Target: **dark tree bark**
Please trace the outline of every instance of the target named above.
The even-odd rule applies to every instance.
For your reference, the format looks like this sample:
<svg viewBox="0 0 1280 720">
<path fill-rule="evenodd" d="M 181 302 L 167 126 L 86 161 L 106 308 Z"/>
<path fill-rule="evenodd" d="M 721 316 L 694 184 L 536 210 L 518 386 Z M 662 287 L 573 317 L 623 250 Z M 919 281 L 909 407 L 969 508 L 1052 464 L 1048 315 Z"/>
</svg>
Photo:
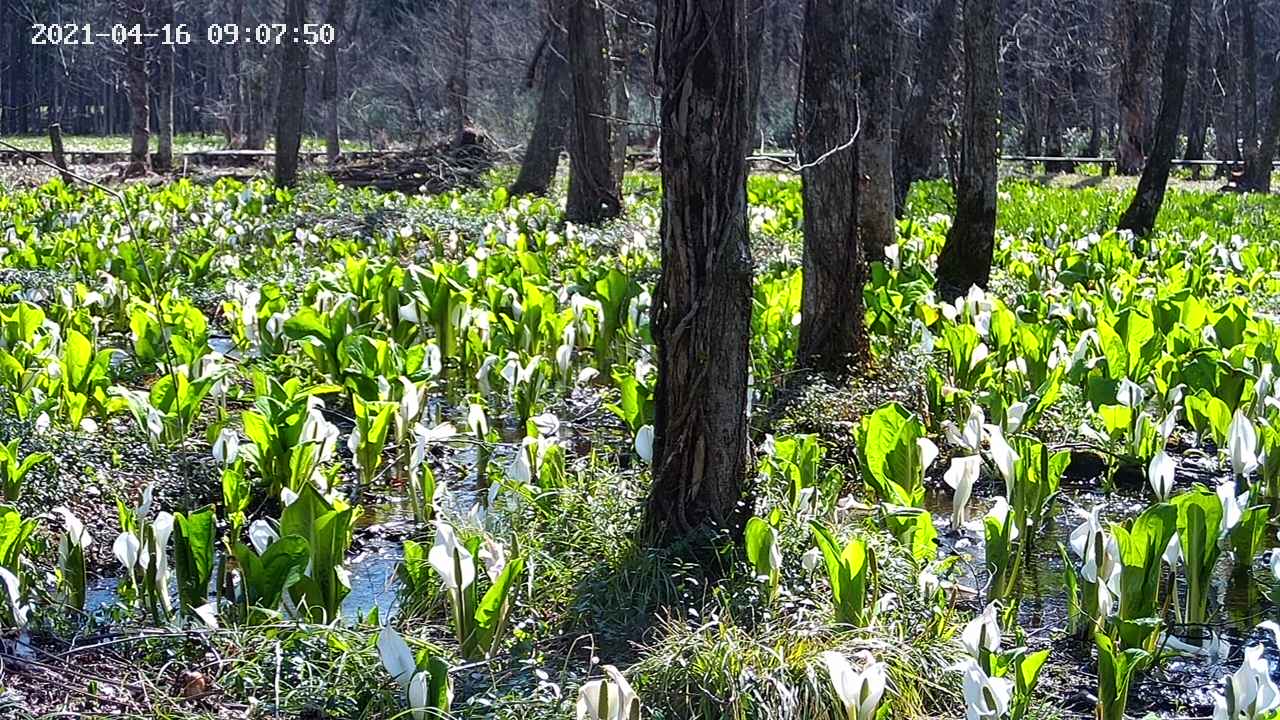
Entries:
<svg viewBox="0 0 1280 720">
<path fill-rule="evenodd" d="M 1188 87 L 1188 96 L 1185 103 L 1186 131 L 1186 146 L 1183 159 L 1187 161 L 1204 161 L 1207 138 L 1207 121 L 1208 109 L 1206 101 L 1207 89 L 1212 80 L 1210 51 L 1203 27 L 1203 23 L 1197 21 L 1196 56 L 1196 72 Z M 1194 165 L 1192 171 L 1194 179 L 1199 180 L 1203 168 L 1199 165 Z"/>
<path fill-rule="evenodd" d="M 861 41 L 859 45 L 861 128 L 857 145 L 857 207 L 858 235 L 867 263 L 884 259 L 884 248 L 896 242 L 896 228 L 893 143 L 894 67 L 894 48 L 896 35 L 895 0 L 864 0 L 860 13 Z"/>
<path fill-rule="evenodd" d="M 143 42 L 130 42 L 125 47 L 130 116 L 131 138 L 130 161 L 125 173 L 130 176 L 145 175 L 150 170 L 149 144 L 149 114 L 148 79 L 146 65 L 146 48 Z M 146 0 L 122 0 L 126 25 L 146 28 Z"/>
<path fill-rule="evenodd" d="M 947 59 L 952 41 L 958 0 L 937 0 L 930 17 L 915 65 L 914 83 L 903 117 L 895 159 L 896 165 L 894 174 L 897 212 L 902 213 L 912 183 L 929 176 L 938 142 L 938 127 L 935 117 L 947 71 Z"/>
<path fill-rule="evenodd" d="M 228 147 L 238 147 L 244 144 L 246 130 L 246 100 L 243 55 L 239 44 L 233 43 L 226 48 L 227 73 L 229 77 L 224 86 L 228 95 L 226 101 L 230 106 L 227 119 L 228 129 Z M 245 24 L 244 9 L 244 0 L 233 0 L 231 7 L 231 22 L 239 28 Z"/>
<path fill-rule="evenodd" d="M 1120 133 L 1116 149 L 1116 167 L 1119 174 L 1130 175 L 1137 174 L 1142 168 L 1146 152 L 1146 138 L 1149 111 L 1146 72 L 1152 47 L 1152 0 L 1120 0 L 1120 32 L 1122 44 L 1119 81 L 1117 91 L 1120 110 Z"/>
<path fill-rule="evenodd" d="M 454 64 L 447 82 L 447 92 L 449 104 L 450 131 L 455 138 L 461 138 L 465 128 L 470 121 L 468 107 L 469 85 L 469 72 L 471 45 L 473 0 L 455 0 L 453 26 Z"/>
<path fill-rule="evenodd" d="M 1172 161 L 1176 152 L 1179 127 L 1187 78 L 1188 49 L 1190 26 L 1190 0 L 1172 0 L 1162 75 L 1161 103 L 1157 121 L 1156 137 L 1133 199 L 1118 223 L 1119 229 L 1127 229 L 1139 236 L 1146 236 L 1153 228 L 1165 194 Z"/>
<path fill-rule="evenodd" d="M 612 95 L 612 171 L 620 196 L 622 180 L 625 174 L 631 100 L 628 86 L 632 48 L 630 29 L 632 7 L 628 2 L 615 0 L 613 7 L 613 33 L 608 45 L 611 49 Z"/>
<path fill-rule="evenodd" d="M 338 44 L 336 40 L 323 48 L 322 102 L 325 108 L 326 152 L 328 164 L 332 166 L 336 163 L 340 154 L 340 89 L 338 51 Z M 325 22 L 336 29 L 340 38 L 346 14 L 346 0 L 330 0 L 326 15 Z"/>
<path fill-rule="evenodd" d="M 174 103 L 174 83 L 176 48 L 172 43 L 157 42 L 155 47 L 156 59 L 155 63 L 156 93 L 157 150 L 154 160 L 155 167 L 160 170 L 170 170 L 173 166 Z M 172 27 L 176 25 L 173 0 L 155 0 L 154 25 L 157 29 L 166 26 Z"/>
<path fill-rule="evenodd" d="M 668 546 L 687 541 L 695 544 L 720 531 L 738 538 L 751 508 L 744 495 L 748 443 L 746 417 L 752 289 L 752 259 L 748 235 L 746 187 L 749 120 L 749 95 L 746 8 L 749 0 L 657 0 L 658 80 L 661 85 L 661 160 L 663 187 L 661 275 L 654 293 L 653 329 L 658 365 L 653 481 L 641 533 L 651 543 Z"/>
<path fill-rule="evenodd" d="M 541 49 L 541 70 L 540 93 L 533 130 L 523 158 L 519 175 L 509 190 L 511 195 L 530 194 L 545 195 L 554 179 L 565 144 L 573 106 L 572 81 L 568 59 L 568 36 L 566 27 L 568 0 L 549 0 L 547 38 Z"/>
<path fill-rule="evenodd" d="M 964 87 L 959 165 L 955 190 L 956 210 L 954 219 L 939 257 L 936 278 L 936 290 L 940 298 L 949 300 L 964 294 L 974 285 L 984 288 L 988 285 L 993 254 L 997 196 L 998 123 L 1000 100 L 998 76 L 999 24 L 995 21 L 998 4 L 996 0 L 965 0 L 963 26 L 964 50 Z"/>
<path fill-rule="evenodd" d="M 1273 80 L 1267 124 L 1262 136 L 1258 154 L 1255 162 L 1246 176 L 1245 182 L 1248 190 L 1263 193 L 1270 193 L 1274 162 L 1277 155 L 1277 146 L 1280 141 L 1280 69 L 1278 69 Z"/>
<path fill-rule="evenodd" d="M 299 157 L 305 109 L 306 74 L 308 62 L 308 46 L 301 43 L 285 43 L 276 120 L 275 181 L 278 186 L 291 186 L 297 183 Z M 286 0 L 285 19 L 287 25 L 299 33 L 306 22 L 306 0 Z"/>
<path fill-rule="evenodd" d="M 1256 24 L 1256 0 L 1240 0 L 1241 16 L 1241 55 L 1243 78 L 1241 88 L 1241 125 L 1246 171 L 1251 162 L 1255 160 L 1258 148 L 1259 127 L 1258 112 L 1258 57 Z"/>
<path fill-rule="evenodd" d="M 800 336 L 797 362 L 800 366 L 838 372 L 859 365 L 867 358 L 868 342 L 863 324 L 862 290 L 866 275 L 866 263 L 859 233 L 860 184 L 857 152 L 853 140 L 858 124 L 855 106 L 857 95 L 857 64 L 854 56 L 856 19 L 853 4 L 844 0 L 806 0 L 800 93 L 796 119 L 798 148 L 802 165 L 804 253 Z"/>
<path fill-rule="evenodd" d="M 1214 157 L 1221 162 L 1215 170 L 1215 177 L 1227 177 L 1233 163 L 1240 160 L 1238 140 L 1239 130 L 1237 111 L 1238 91 L 1238 52 L 1232 40 L 1233 15 L 1231 10 L 1235 3 L 1228 3 L 1218 17 L 1220 24 L 1217 30 L 1220 38 L 1217 48 L 1215 71 L 1216 80 L 1214 98 L 1212 105 L 1215 109 L 1213 123 L 1215 134 Z"/>
<path fill-rule="evenodd" d="M 620 214 L 622 206 L 618 182 L 614 175 L 611 161 L 610 108 L 607 79 L 609 68 L 605 36 L 604 12 L 598 0 L 570 0 L 569 21 L 569 53 L 574 95 L 574 115 L 572 125 L 570 149 L 571 168 L 565 214 L 567 220 L 588 224 L 601 222 Z"/>
</svg>

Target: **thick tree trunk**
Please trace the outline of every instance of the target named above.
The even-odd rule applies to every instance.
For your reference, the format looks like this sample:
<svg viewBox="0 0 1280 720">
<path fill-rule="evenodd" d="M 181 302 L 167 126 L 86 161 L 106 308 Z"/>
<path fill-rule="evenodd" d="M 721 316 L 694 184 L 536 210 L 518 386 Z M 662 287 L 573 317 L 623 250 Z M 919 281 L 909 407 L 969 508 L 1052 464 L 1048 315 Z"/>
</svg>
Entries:
<svg viewBox="0 0 1280 720">
<path fill-rule="evenodd" d="M 1246 189 L 1257 190 L 1264 177 L 1269 187 L 1270 166 L 1263 167 L 1260 140 L 1260 125 L 1258 107 L 1259 95 L 1258 91 L 1259 75 L 1258 71 L 1257 24 L 1257 0 L 1241 0 L 1241 10 L 1243 83 L 1241 89 L 1242 142 L 1243 146 L 1244 172 L 1243 184 Z"/>
<path fill-rule="evenodd" d="M 614 30 L 611 42 L 612 97 L 612 172 L 621 196 L 622 181 L 625 174 L 630 112 L 630 97 L 628 85 L 632 47 L 629 33 L 631 7 L 626 3 L 619 4 L 615 2 L 613 15 L 614 23 Z"/>
<path fill-rule="evenodd" d="M 245 83 L 243 57 L 239 44 L 231 43 L 226 49 L 227 72 L 229 77 L 224 86 L 227 95 L 224 99 L 229 105 L 227 120 L 229 147 L 238 147 L 244 143 L 244 136 L 246 132 Z M 239 28 L 244 25 L 244 0 L 233 0 L 231 7 L 231 22 Z"/>
<path fill-rule="evenodd" d="M 1196 55 L 1196 72 L 1189 88 L 1189 94 L 1185 103 L 1186 127 L 1186 146 L 1183 159 L 1187 161 L 1204 161 L 1207 136 L 1207 105 L 1206 101 L 1207 89 L 1211 81 L 1211 62 L 1209 46 L 1202 30 L 1198 35 Z M 1202 166 L 1196 165 L 1192 167 L 1193 179 L 1199 180 L 1202 172 Z"/>
<path fill-rule="evenodd" d="M 748 235 L 746 187 L 749 120 L 749 96 L 746 9 L 749 0 L 657 0 L 658 76 L 662 88 L 661 157 L 663 187 L 661 275 L 654 293 L 653 329 L 658 365 L 653 481 L 641 535 L 652 543 L 670 546 L 686 540 L 696 544 L 721 531 L 738 538 L 752 505 L 744 499 L 748 444 L 746 424 L 752 291 L 752 259 Z"/>
<path fill-rule="evenodd" d="M 607 79 L 609 68 L 605 38 L 604 11 L 598 0 L 570 0 L 569 23 L 569 53 L 574 95 L 574 116 L 572 126 L 570 150 L 571 169 L 565 215 L 569 221 L 584 223 L 597 223 L 619 215 L 622 207 L 618 181 L 614 176 L 611 162 L 610 109 Z"/>
<path fill-rule="evenodd" d="M 1190 26 L 1190 0 L 1172 0 L 1162 76 L 1161 103 L 1157 121 L 1156 135 L 1151 154 L 1146 163 L 1133 200 L 1118 223 L 1119 229 L 1127 229 L 1139 236 L 1146 236 L 1153 228 L 1165 194 L 1172 161 L 1176 152 L 1179 127 L 1187 78 L 1187 61 Z"/>
<path fill-rule="evenodd" d="M 560 155 L 564 148 L 573 105 L 572 82 L 568 60 L 568 37 L 565 24 L 567 19 L 567 0 L 549 0 L 548 15 L 549 22 L 548 37 L 540 53 L 542 66 L 541 87 L 534 127 L 523 158 L 519 175 L 508 191 L 513 195 L 528 194 L 545 195 L 553 181 L 559 164 Z"/>
<path fill-rule="evenodd" d="M 326 157 L 330 167 L 336 163 L 340 154 L 340 88 L 338 54 L 338 43 L 335 41 L 324 46 L 323 54 L 322 99 L 326 114 L 325 124 L 326 146 Z M 324 22 L 337 29 L 338 36 L 341 36 L 346 14 L 346 0 L 330 0 Z"/>
<path fill-rule="evenodd" d="M 160 170 L 170 170 L 173 166 L 174 105 L 174 83 L 176 50 L 175 45 L 157 41 L 155 49 L 156 53 L 155 67 L 156 87 L 157 152 L 155 158 L 155 167 Z M 172 27 L 176 25 L 173 0 L 156 0 L 155 11 L 155 27 L 159 28 L 167 25 Z"/>
<path fill-rule="evenodd" d="M 937 146 L 938 128 L 934 111 L 939 102 L 947 72 L 947 59 L 952 41 L 958 0 L 937 0 L 926 29 L 915 65 L 914 84 L 903 117 L 895 159 L 896 165 L 894 174 L 897 212 L 902 213 L 912 183 L 929 176 Z"/>
<path fill-rule="evenodd" d="M 938 260 L 936 287 L 939 298 L 949 300 L 965 294 L 971 286 L 987 287 L 991 268 L 996 220 L 997 187 L 998 125 L 1000 102 L 998 75 L 999 27 L 992 19 L 996 16 L 998 0 L 965 0 L 963 25 L 964 47 L 964 88 L 959 166 L 955 191 L 956 203 L 955 217 Z"/>
<path fill-rule="evenodd" d="M 857 208 L 858 234 L 867 262 L 884 260 L 884 248 L 896 242 L 896 228 L 893 143 L 894 49 L 896 34 L 895 9 L 893 0 L 864 0 L 860 11 L 862 40 L 860 53 L 861 127 L 857 148 Z"/>
<path fill-rule="evenodd" d="M 146 65 L 146 48 L 143 42 L 130 42 L 125 47 L 130 117 L 131 139 L 130 159 L 126 174 L 132 176 L 147 174 L 150 168 L 149 145 L 149 114 L 148 79 Z M 146 28 L 146 0 L 122 0 L 126 25 Z"/>
<path fill-rule="evenodd" d="M 455 138 L 461 138 L 466 125 L 470 122 L 468 106 L 472 16 L 473 12 L 473 0 L 455 0 L 455 14 L 453 24 L 454 65 L 447 83 L 447 93 L 449 101 L 449 130 Z"/>
<path fill-rule="evenodd" d="M 275 181 L 278 186 L 291 186 L 297 183 L 299 155 L 305 111 L 306 74 L 308 62 L 308 46 L 301 43 L 287 43 L 284 47 L 279 97 L 277 102 L 275 156 Z M 300 32 L 306 21 L 306 0 L 286 0 L 285 11 L 285 21 L 290 28 Z"/>
<path fill-rule="evenodd" d="M 1216 93 L 1212 104 L 1215 109 L 1213 123 L 1215 139 L 1214 156 L 1220 163 L 1215 170 L 1215 177 L 1228 177 L 1232 163 L 1240 160 L 1238 140 L 1239 130 L 1237 113 L 1238 77 L 1238 60 L 1234 45 L 1231 41 L 1232 15 L 1230 11 L 1233 4 L 1228 4 L 1220 16 L 1221 25 L 1217 29 L 1221 39 L 1218 45 L 1215 67 L 1215 88 L 1221 87 L 1221 94 Z"/>
<path fill-rule="evenodd" d="M 1248 190 L 1263 193 L 1270 193 L 1274 162 L 1277 156 L 1277 146 L 1280 141 L 1280 70 L 1273 80 L 1267 124 L 1262 136 L 1257 158 L 1244 179 Z"/>
<path fill-rule="evenodd" d="M 800 93 L 796 120 L 798 147 L 802 166 L 804 247 L 801 316 L 798 365 L 828 371 L 844 371 L 866 360 L 868 345 L 863 319 L 862 289 L 866 278 L 866 262 L 860 237 L 859 210 L 866 185 L 859 182 L 858 154 L 853 140 L 857 127 L 857 63 L 854 56 L 856 18 L 853 3 L 842 0 L 806 0 Z"/>
<path fill-rule="evenodd" d="M 1146 80 L 1146 70 L 1151 52 L 1153 14 L 1150 0 L 1120 0 L 1120 30 L 1122 45 L 1119 82 L 1117 92 L 1120 109 L 1120 134 L 1116 149 L 1116 165 L 1118 174 L 1130 175 L 1137 174 L 1142 168 L 1146 152 L 1146 135 L 1149 122 L 1148 91 Z"/>
<path fill-rule="evenodd" d="M 1258 109 L 1258 57 L 1256 24 L 1256 0 L 1240 0 L 1241 16 L 1241 56 L 1243 75 L 1243 82 L 1241 88 L 1241 126 L 1246 166 L 1256 154 L 1258 147 L 1259 128 Z"/>
</svg>

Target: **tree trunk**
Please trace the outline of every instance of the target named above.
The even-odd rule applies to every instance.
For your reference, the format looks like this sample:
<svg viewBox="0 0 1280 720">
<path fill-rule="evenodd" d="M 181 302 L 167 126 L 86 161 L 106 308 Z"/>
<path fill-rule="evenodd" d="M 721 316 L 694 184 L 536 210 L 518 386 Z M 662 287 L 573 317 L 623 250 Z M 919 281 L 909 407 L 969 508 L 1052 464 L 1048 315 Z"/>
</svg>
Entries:
<svg viewBox="0 0 1280 720">
<path fill-rule="evenodd" d="M 612 123 L 612 170 L 614 178 L 618 185 L 618 192 L 621 196 L 623 178 L 625 174 L 630 112 L 630 98 L 628 84 L 631 57 L 630 28 L 630 18 L 631 6 L 615 1 L 613 14 L 614 20 L 614 31 L 613 40 L 609 44 L 612 49 L 612 86 L 613 102 L 612 115 L 614 119 Z"/>
<path fill-rule="evenodd" d="M 455 13 L 453 27 L 454 64 L 447 85 L 447 93 L 449 100 L 450 131 L 455 138 L 461 138 L 465 128 L 470 121 L 468 112 L 469 78 L 473 0 L 455 0 Z"/>
<path fill-rule="evenodd" d="M 338 50 L 337 40 L 324 46 L 323 53 L 322 98 L 326 113 L 326 152 L 327 162 L 331 166 L 336 163 L 341 152 L 339 127 L 340 111 L 340 92 Z M 325 22 L 336 29 L 337 34 L 341 36 L 346 14 L 346 0 L 330 0 L 326 16 Z"/>
<path fill-rule="evenodd" d="M 155 158 L 156 169 L 167 171 L 173 168 L 174 103 L 174 84 L 176 49 L 174 44 L 157 41 L 155 49 L 157 57 L 155 66 L 156 88 L 157 152 Z M 154 25 L 158 30 L 167 25 L 172 27 L 176 25 L 173 0 L 156 0 Z"/>
<path fill-rule="evenodd" d="M 949 300 L 965 294 L 971 286 L 987 287 L 991 268 L 996 220 L 997 189 L 998 125 L 1000 102 L 998 75 L 999 26 L 991 20 L 996 16 L 997 0 L 965 0 L 963 25 L 964 47 L 964 87 L 959 165 L 955 191 L 956 205 L 955 217 L 938 260 L 936 290 L 940 299 Z"/>
<path fill-rule="evenodd" d="M 1207 136 L 1207 89 L 1212 81 L 1211 74 L 1210 50 L 1202 29 L 1198 34 L 1196 72 L 1189 88 L 1189 96 L 1185 102 L 1186 124 L 1186 144 L 1184 161 L 1204 161 Z M 1192 169 L 1193 179 L 1199 180 L 1202 172 L 1202 166 L 1196 164 Z"/>
<path fill-rule="evenodd" d="M 1246 176 L 1245 183 L 1248 190 L 1263 193 L 1270 193 L 1274 162 L 1277 155 L 1277 146 L 1280 141 L 1280 68 L 1278 68 L 1272 84 L 1270 103 L 1266 128 L 1263 133 L 1256 161 Z"/>
<path fill-rule="evenodd" d="M 1119 69 L 1120 77 L 1117 93 L 1120 107 L 1120 135 L 1116 149 L 1117 174 L 1130 175 L 1137 174 L 1142 168 L 1146 152 L 1146 130 L 1148 126 L 1148 89 L 1145 80 L 1152 42 L 1152 0 L 1120 0 L 1120 30 L 1122 42 L 1122 57 Z"/>
<path fill-rule="evenodd" d="M 530 194 L 545 195 L 555 177 L 568 129 L 573 101 L 570 69 L 566 54 L 568 50 L 568 37 L 565 25 L 567 18 L 567 0 L 549 0 L 548 14 L 549 18 L 548 39 L 541 52 L 542 75 L 541 86 L 534 127 L 523 158 L 519 175 L 509 190 L 511 195 Z"/>
<path fill-rule="evenodd" d="M 590 224 L 600 222 L 621 214 L 622 203 L 611 165 L 610 108 L 607 81 L 609 68 L 605 37 L 604 12 L 598 0 L 570 0 L 569 25 L 569 53 L 574 95 L 574 113 L 570 151 L 571 169 L 565 215 L 569 221 Z"/>
<path fill-rule="evenodd" d="M 856 18 L 853 3 L 842 0 L 806 0 L 800 90 L 796 121 L 798 148 L 802 165 L 804 250 L 803 259 L 803 283 L 798 365 L 828 371 L 844 371 L 865 361 L 869 348 L 863 321 L 862 289 L 866 278 L 866 262 L 860 236 L 859 209 L 867 204 L 860 197 L 866 186 L 859 182 L 859 155 L 852 142 L 857 130 L 857 63 L 854 56 Z"/>
<path fill-rule="evenodd" d="M 231 148 L 242 146 L 246 132 L 245 83 L 243 57 L 239 43 L 230 43 L 225 51 L 229 79 L 223 84 L 228 96 L 224 99 L 229 105 L 227 121 L 229 141 L 227 145 Z M 231 8 L 231 22 L 238 27 L 244 26 L 244 0 L 233 0 Z"/>
<path fill-rule="evenodd" d="M 911 95 L 904 112 L 896 155 L 896 166 L 894 174 L 897 212 L 902 213 L 912 183 L 929 176 L 937 146 L 938 128 L 934 112 L 943 89 L 948 64 L 944 59 L 949 57 L 958 0 L 937 0 L 920 46 Z"/>
<path fill-rule="evenodd" d="M 858 235 L 867 263 L 884 260 L 884 249 L 896 241 L 896 226 L 893 154 L 894 47 L 896 35 L 895 3 L 891 0 L 865 0 L 860 11 L 862 38 L 860 55 L 861 127 L 857 148 L 857 211 Z M 828 11 L 832 9 L 820 7 L 813 10 Z"/>
<path fill-rule="evenodd" d="M 1146 236 L 1153 228 L 1165 194 L 1172 161 L 1175 155 L 1187 76 L 1188 37 L 1190 30 L 1190 0 L 1172 0 L 1162 75 L 1161 103 L 1157 121 L 1156 135 L 1151 154 L 1146 163 L 1133 200 L 1119 221 L 1118 228 L 1130 230 L 1137 236 Z"/>
<path fill-rule="evenodd" d="M 1257 0 L 1241 0 L 1241 10 L 1243 83 L 1241 89 L 1242 142 L 1243 146 L 1244 172 L 1243 186 L 1247 189 L 1256 189 L 1255 184 L 1265 177 L 1269 178 L 1271 167 L 1262 167 L 1258 107 L 1258 86 L 1259 80 L 1256 24 Z"/>
<path fill-rule="evenodd" d="M 1228 177 L 1232 164 L 1240 159 L 1238 142 L 1239 132 L 1236 108 L 1238 89 L 1238 58 L 1233 44 L 1230 40 L 1232 20 L 1230 10 L 1233 4 L 1228 4 L 1219 16 L 1222 24 L 1218 29 L 1221 40 L 1217 48 L 1217 56 L 1215 65 L 1216 87 L 1221 87 L 1221 95 L 1215 95 L 1215 111 L 1213 123 L 1215 138 L 1214 156 L 1220 163 L 1215 170 L 1215 177 Z"/>
<path fill-rule="evenodd" d="M 145 43 L 131 41 L 125 46 L 131 134 L 130 160 L 126 172 L 128 176 L 144 175 L 150 170 L 149 143 L 149 102 Z M 126 25 L 146 28 L 146 0 L 123 0 Z"/>
<path fill-rule="evenodd" d="M 657 0 L 658 74 L 662 89 L 661 164 L 663 187 L 661 275 L 655 290 L 652 326 L 658 364 L 653 481 L 641 535 L 654 544 L 669 546 L 687 540 L 696 544 L 722 531 L 737 539 L 752 505 L 744 499 L 748 444 L 746 424 L 752 296 L 752 262 L 748 231 L 746 184 L 749 141 L 749 55 L 745 9 L 750 0 Z"/>
<path fill-rule="evenodd" d="M 305 110 L 306 73 L 308 62 L 308 46 L 302 43 L 285 43 L 276 118 L 275 181 L 278 186 L 291 186 L 297 183 L 299 158 Z M 306 0 L 286 0 L 285 11 L 285 20 L 292 32 L 300 32 L 307 15 Z"/>
</svg>

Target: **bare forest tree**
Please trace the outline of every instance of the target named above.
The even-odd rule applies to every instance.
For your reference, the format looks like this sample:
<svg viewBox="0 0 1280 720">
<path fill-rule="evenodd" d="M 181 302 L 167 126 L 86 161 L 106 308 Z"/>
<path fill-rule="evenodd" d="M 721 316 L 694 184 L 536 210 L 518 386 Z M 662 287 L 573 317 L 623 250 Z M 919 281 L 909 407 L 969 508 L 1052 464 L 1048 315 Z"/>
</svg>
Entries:
<svg viewBox="0 0 1280 720">
<path fill-rule="evenodd" d="M 570 149 L 571 168 L 565 217 L 573 222 L 596 223 L 618 215 L 622 208 L 619 180 L 613 174 L 610 109 L 608 86 L 609 67 L 605 28 L 605 11 L 599 0 L 570 0 L 568 32 L 569 54 L 574 96 L 574 115 L 572 125 Z"/>
<path fill-rule="evenodd" d="M 513 194 L 545 194 L 554 180 L 565 141 L 572 111 L 572 79 L 567 55 L 568 51 L 567 12 L 569 0 L 546 0 L 546 27 L 543 38 L 527 73 L 528 85 L 532 87 L 537 76 L 540 90 L 533 130 L 526 147 L 518 177 L 509 190 Z"/>
<path fill-rule="evenodd" d="M 300 151 L 304 118 L 307 68 L 309 51 L 306 45 L 296 42 L 287 42 L 283 47 L 282 71 L 276 117 L 275 181 L 278 186 L 292 186 L 297 182 Z M 285 21 L 291 31 L 300 33 L 307 20 L 306 0 L 286 0 Z"/>
<path fill-rule="evenodd" d="M 472 41 L 473 0 L 454 0 L 453 36 L 452 40 L 454 55 L 452 68 L 447 87 L 450 124 L 449 128 L 455 138 L 461 138 L 464 130 L 470 121 L 468 100 L 470 92 L 470 72 Z"/>
<path fill-rule="evenodd" d="M 127 174 L 133 176 L 147 173 L 150 167 L 149 145 L 150 139 L 149 121 L 150 114 L 145 44 L 140 40 L 126 43 L 124 47 L 129 98 L 131 147 Z M 146 0 L 120 0 L 124 3 L 123 14 L 130 27 L 146 28 Z"/>
<path fill-rule="evenodd" d="M 720 532 L 738 536 L 751 506 L 743 502 L 748 442 L 746 422 L 752 292 L 752 261 L 747 219 L 746 156 L 750 147 L 747 0 L 658 0 L 658 79 L 662 93 L 661 142 L 662 183 L 661 276 L 655 289 L 652 325 L 659 371 L 656 399 L 653 481 L 641 533 L 656 544 L 670 545 Z"/>
<path fill-rule="evenodd" d="M 1132 201 L 1120 219 L 1118 228 L 1129 230 L 1140 237 L 1148 234 L 1153 228 L 1164 198 L 1172 161 L 1176 152 L 1179 124 L 1183 109 L 1183 101 L 1187 79 L 1188 50 L 1191 14 L 1191 0 L 1173 0 L 1171 5 L 1162 75 L 1161 103 L 1157 123 L 1155 140 Z"/>
<path fill-rule="evenodd" d="M 884 248 L 896 242 L 895 188 L 893 180 L 894 50 L 896 42 L 895 3 L 891 0 L 863 0 L 855 24 L 858 29 L 858 67 L 860 78 L 860 128 L 857 146 L 858 181 L 857 205 L 859 237 L 868 262 L 883 260 Z"/>
<path fill-rule="evenodd" d="M 1153 0 L 1118 0 L 1120 8 L 1118 22 L 1118 45 L 1121 49 L 1117 94 L 1119 101 L 1119 137 L 1115 157 L 1118 172 L 1128 175 L 1137 174 L 1142 167 L 1148 146 L 1149 110 L 1148 70 L 1152 48 Z"/>
<path fill-rule="evenodd" d="M 856 6 L 843 0 L 806 0 L 801 85 L 797 109 L 797 141 L 803 190 L 804 226 L 803 284 L 798 359 L 799 364 L 827 371 L 842 371 L 865 360 L 869 351 L 862 319 L 862 288 L 867 273 L 858 220 L 862 184 L 858 182 L 857 63 L 855 53 Z"/>
<path fill-rule="evenodd" d="M 157 146 L 154 165 L 157 170 L 169 170 L 173 165 L 174 105 L 176 44 L 164 41 L 166 35 L 171 37 L 176 26 L 173 0 L 151 0 L 155 3 L 151 13 L 151 26 L 161 33 L 160 40 L 155 47 L 154 73 Z M 168 27 L 167 31 L 160 30 Z"/>
<path fill-rule="evenodd" d="M 963 24 L 964 56 L 964 87 L 960 154 L 955 191 L 956 203 L 955 217 L 938 260 L 936 286 L 940 297 L 950 299 L 963 295 L 972 286 L 987 287 L 991 267 L 996 219 L 999 86 L 998 77 L 998 27 L 990 21 L 996 11 L 996 0 L 965 0 Z"/>
<path fill-rule="evenodd" d="M 330 165 L 336 163 L 341 152 L 340 139 L 341 82 L 339 62 L 339 42 L 334 42 L 325 45 L 323 49 L 323 65 L 321 89 L 321 97 L 325 110 L 326 157 Z M 347 12 L 345 0 L 330 0 L 324 21 L 335 29 L 335 35 L 343 31 Z"/>
<path fill-rule="evenodd" d="M 895 171 L 894 176 L 897 208 L 901 212 L 913 182 L 927 177 L 936 157 L 940 128 L 936 117 L 941 104 L 942 87 L 947 77 L 946 63 L 939 60 L 948 56 L 954 33 L 954 25 L 958 0 L 935 0 L 917 55 L 910 94 L 903 115 L 895 157 Z"/>
</svg>

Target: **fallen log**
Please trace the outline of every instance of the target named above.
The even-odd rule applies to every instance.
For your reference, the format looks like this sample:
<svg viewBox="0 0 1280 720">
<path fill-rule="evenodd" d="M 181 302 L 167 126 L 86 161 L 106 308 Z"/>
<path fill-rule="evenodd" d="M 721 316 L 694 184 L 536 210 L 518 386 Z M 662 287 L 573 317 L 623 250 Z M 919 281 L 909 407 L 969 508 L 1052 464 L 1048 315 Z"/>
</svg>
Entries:
<svg viewBox="0 0 1280 720">
<path fill-rule="evenodd" d="M 455 188 L 479 186 L 485 174 L 494 167 L 500 153 L 495 143 L 482 131 L 466 129 L 456 137 L 419 150 L 382 154 L 372 157 L 343 160 L 327 173 L 338 183 L 350 187 L 370 187 L 385 191 L 432 194 L 445 192 Z"/>
</svg>

